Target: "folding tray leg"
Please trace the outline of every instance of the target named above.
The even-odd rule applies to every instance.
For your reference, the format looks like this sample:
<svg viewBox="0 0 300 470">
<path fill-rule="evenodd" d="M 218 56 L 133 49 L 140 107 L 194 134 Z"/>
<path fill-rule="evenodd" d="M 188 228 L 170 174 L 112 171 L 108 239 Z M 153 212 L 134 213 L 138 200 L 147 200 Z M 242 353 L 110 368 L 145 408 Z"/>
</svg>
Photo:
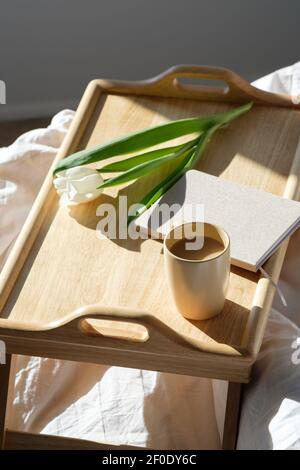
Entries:
<svg viewBox="0 0 300 470">
<path fill-rule="evenodd" d="M 11 354 L 6 354 L 6 359 L 5 364 L 0 364 L 0 450 L 4 450 L 5 440 L 5 423 L 7 403 L 8 392 L 11 361 Z"/>
<path fill-rule="evenodd" d="M 241 383 L 228 382 L 228 389 L 226 406 L 224 428 L 223 435 L 222 450 L 234 450 L 236 447 L 239 427 L 240 413 L 241 409 L 242 387 Z"/>
<path fill-rule="evenodd" d="M 236 447 L 239 425 L 242 393 L 242 388 L 243 384 L 240 383 L 228 382 L 228 388 L 225 417 L 223 437 L 222 448 L 224 450 L 234 450 Z M 9 385 L 9 381 L 11 361 L 11 354 L 6 354 L 6 364 L 0 364 L 0 450 L 3 450 L 5 445 L 5 422 L 7 405 L 7 401 Z M 106 446 L 102 447 L 106 449 Z"/>
</svg>

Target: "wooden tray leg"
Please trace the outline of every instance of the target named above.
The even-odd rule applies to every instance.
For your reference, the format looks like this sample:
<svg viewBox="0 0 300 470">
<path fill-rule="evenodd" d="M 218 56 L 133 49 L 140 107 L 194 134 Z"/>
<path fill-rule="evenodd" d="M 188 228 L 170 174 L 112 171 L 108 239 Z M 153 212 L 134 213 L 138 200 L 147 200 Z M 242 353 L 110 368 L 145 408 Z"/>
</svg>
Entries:
<svg viewBox="0 0 300 470">
<path fill-rule="evenodd" d="M 5 423 L 7 403 L 8 392 L 9 384 L 9 380 L 11 361 L 11 354 L 6 354 L 6 364 L 0 364 L 0 450 L 4 450 L 5 438 Z"/>
<path fill-rule="evenodd" d="M 222 450 L 233 450 L 236 448 L 239 426 L 242 392 L 242 384 L 238 383 L 228 382 L 228 390 L 226 406 L 224 428 L 223 435 Z"/>
</svg>

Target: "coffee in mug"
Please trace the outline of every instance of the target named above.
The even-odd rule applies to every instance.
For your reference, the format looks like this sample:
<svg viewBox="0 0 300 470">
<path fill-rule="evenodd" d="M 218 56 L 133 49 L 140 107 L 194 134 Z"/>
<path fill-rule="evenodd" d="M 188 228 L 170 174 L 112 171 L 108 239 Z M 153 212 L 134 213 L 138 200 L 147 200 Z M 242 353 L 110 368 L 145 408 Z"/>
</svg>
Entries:
<svg viewBox="0 0 300 470">
<path fill-rule="evenodd" d="M 223 308 L 228 287 L 230 270 L 230 242 L 228 234 L 221 228 L 211 224 L 200 222 L 191 222 L 171 229 L 164 239 L 164 249 L 165 267 L 168 280 L 178 311 L 185 317 L 189 319 L 200 320 L 208 319 L 220 313 Z"/>
</svg>

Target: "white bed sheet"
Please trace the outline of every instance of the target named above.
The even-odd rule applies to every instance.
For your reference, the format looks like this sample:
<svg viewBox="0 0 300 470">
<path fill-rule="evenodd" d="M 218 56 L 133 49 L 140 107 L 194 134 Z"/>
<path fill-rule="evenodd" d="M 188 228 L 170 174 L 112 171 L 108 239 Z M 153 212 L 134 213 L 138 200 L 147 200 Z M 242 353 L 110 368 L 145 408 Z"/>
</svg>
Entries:
<svg viewBox="0 0 300 470">
<path fill-rule="evenodd" d="M 226 382 L 154 372 L 67 362 L 55 360 L 14 356 L 9 397 L 8 425 L 10 429 L 77 437 L 103 442 L 132 444 L 160 449 L 164 448 L 175 449 L 220 449 L 227 389 Z M 292 353 L 298 363 L 297 349 L 291 347 L 300 336 L 299 323 L 300 289 L 300 235 L 299 230 L 292 238 L 282 273 L 280 285 L 289 305 L 285 309 L 277 298 L 274 303 L 261 352 L 254 368 L 253 382 L 246 388 L 242 413 L 238 449 L 283 449 L 300 448 L 300 365 L 292 363 Z M 66 110 L 56 114 L 48 128 L 31 131 L 18 138 L 14 144 L 0 150 L 0 269 L 3 264 L 29 210 L 51 162 L 59 147 L 74 116 L 74 111 Z M 256 85 L 267 90 L 290 93 L 296 98 L 299 91 L 300 62 L 257 81 Z"/>
</svg>

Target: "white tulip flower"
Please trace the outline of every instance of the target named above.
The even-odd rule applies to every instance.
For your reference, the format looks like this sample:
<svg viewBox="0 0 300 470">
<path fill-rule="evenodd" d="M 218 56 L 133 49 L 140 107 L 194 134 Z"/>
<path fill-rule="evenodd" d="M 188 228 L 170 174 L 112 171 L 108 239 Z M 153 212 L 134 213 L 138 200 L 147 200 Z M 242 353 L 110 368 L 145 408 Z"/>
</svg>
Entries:
<svg viewBox="0 0 300 470">
<path fill-rule="evenodd" d="M 99 185 L 103 183 L 103 178 L 97 171 L 83 166 L 77 166 L 57 173 L 57 175 L 54 179 L 53 183 L 60 197 L 60 201 L 61 205 L 74 205 L 89 202 L 99 197 L 103 190 L 101 189 L 97 189 Z"/>
</svg>

